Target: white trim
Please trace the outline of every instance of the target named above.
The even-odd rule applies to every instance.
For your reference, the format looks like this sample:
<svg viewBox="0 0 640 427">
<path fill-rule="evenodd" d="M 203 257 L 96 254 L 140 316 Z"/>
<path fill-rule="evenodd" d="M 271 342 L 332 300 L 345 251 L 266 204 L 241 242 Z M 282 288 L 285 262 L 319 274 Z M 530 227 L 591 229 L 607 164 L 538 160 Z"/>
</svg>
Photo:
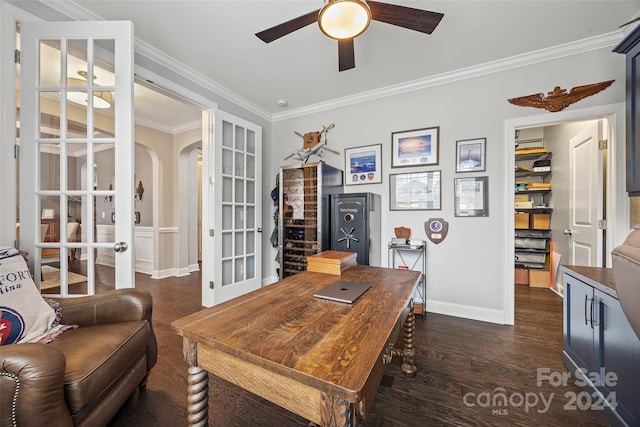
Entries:
<svg viewBox="0 0 640 427">
<path fill-rule="evenodd" d="M 469 67 L 451 71 L 419 79 L 335 99 L 272 115 L 272 122 L 279 121 L 364 102 L 441 85 L 526 66 L 600 49 L 612 47 L 618 44 L 623 38 L 623 32 L 619 30 L 613 32 L 518 55 Z"/>
<path fill-rule="evenodd" d="M 505 315 L 502 310 L 490 309 L 446 302 L 436 301 L 427 299 L 426 308 L 427 312 L 468 319 L 493 323 L 499 324 L 503 324 Z"/>
<path fill-rule="evenodd" d="M 170 57 L 149 44 L 137 38 L 135 40 L 135 52 L 165 67 L 170 70 L 228 100 L 268 121 L 274 122 L 334 109 L 346 106 L 418 90 L 534 64 L 617 45 L 624 37 L 627 28 L 603 34 L 506 58 L 394 85 L 310 105 L 300 108 L 272 114 L 236 93 Z M 46 5 L 76 20 L 104 20 L 71 0 L 58 0 Z"/>
<path fill-rule="evenodd" d="M 179 232 L 179 228 L 177 227 L 160 227 L 158 230 L 159 234 L 174 234 Z"/>
<path fill-rule="evenodd" d="M 178 125 L 179 126 L 170 126 L 150 120 L 149 120 L 143 118 L 135 117 L 135 124 L 140 125 L 166 133 L 174 135 L 180 133 L 191 130 L 199 129 L 201 125 L 200 121 L 194 121 Z"/>
<path fill-rule="evenodd" d="M 200 267 L 199 264 L 191 264 L 187 266 L 189 273 L 193 272 L 200 271 Z"/>
<path fill-rule="evenodd" d="M 279 278 L 276 276 L 271 276 L 262 279 L 261 286 L 264 287 L 270 285 L 279 281 Z"/>
<path fill-rule="evenodd" d="M 152 273 L 151 278 L 154 279 L 162 279 L 171 277 L 175 277 L 177 276 L 176 269 L 172 268 L 168 269 L 160 270 L 154 270 Z"/>
<path fill-rule="evenodd" d="M 514 227 L 514 216 L 512 215 L 514 203 L 514 189 L 515 177 L 513 172 L 515 165 L 515 130 L 519 128 L 548 126 L 556 124 L 593 119 L 609 119 L 613 117 L 615 121 L 609 131 L 609 137 L 613 142 L 609 147 L 608 166 L 608 176 L 606 192 L 609 220 L 606 246 L 609 251 L 623 240 L 629 230 L 629 201 L 625 191 L 625 148 L 626 135 L 624 130 L 625 122 L 625 104 L 619 103 L 580 109 L 555 112 L 553 116 L 545 115 L 538 115 L 507 119 L 504 124 L 504 139 L 506 147 L 503 151 L 503 161 L 504 167 L 502 181 L 506 183 L 504 187 L 503 200 L 505 200 L 505 239 L 503 243 L 503 258 L 505 262 L 502 278 L 505 287 L 503 297 L 504 316 L 503 323 L 513 325 L 515 320 L 515 310 L 514 269 L 513 260 L 514 235 L 512 231 Z"/>
<path fill-rule="evenodd" d="M 24 21 L 36 21 L 43 22 L 44 20 L 22 9 L 21 9 L 14 5 L 3 1 L 2 3 L 2 7 L 11 13 L 17 22 Z"/>
</svg>

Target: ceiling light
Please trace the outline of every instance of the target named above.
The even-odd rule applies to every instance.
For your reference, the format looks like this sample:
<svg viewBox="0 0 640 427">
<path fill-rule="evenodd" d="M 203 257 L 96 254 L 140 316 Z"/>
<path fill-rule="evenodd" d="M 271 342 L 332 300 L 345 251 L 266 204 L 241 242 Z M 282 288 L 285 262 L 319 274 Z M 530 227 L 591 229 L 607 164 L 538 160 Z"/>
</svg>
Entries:
<svg viewBox="0 0 640 427">
<path fill-rule="evenodd" d="M 113 97 L 111 92 L 107 91 L 93 91 L 93 108 L 102 109 L 110 108 L 113 102 Z M 88 104 L 88 97 L 87 92 L 67 92 L 67 99 L 72 102 L 80 105 L 87 106 Z M 84 71 L 78 71 L 79 75 L 85 78 L 85 80 L 71 77 L 67 77 L 67 87 L 87 87 L 87 79 L 86 81 L 87 73 Z M 95 83 L 93 87 L 98 87 Z"/>
<path fill-rule="evenodd" d="M 371 20 L 371 14 L 370 9 L 365 0 L 328 0 L 319 13 L 318 21 L 321 31 L 330 38 L 339 39 L 348 39 L 356 37 L 362 33 L 368 26 Z"/>
</svg>

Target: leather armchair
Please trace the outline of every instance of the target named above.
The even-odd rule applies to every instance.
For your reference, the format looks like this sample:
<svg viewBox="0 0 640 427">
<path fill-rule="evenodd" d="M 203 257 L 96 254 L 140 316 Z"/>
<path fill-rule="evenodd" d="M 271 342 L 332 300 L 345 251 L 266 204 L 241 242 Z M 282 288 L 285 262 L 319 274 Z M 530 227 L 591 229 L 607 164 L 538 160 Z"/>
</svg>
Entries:
<svg viewBox="0 0 640 427">
<path fill-rule="evenodd" d="M 62 307 L 62 324 L 74 324 L 80 327 L 65 332 L 49 344 L 15 344 L 0 347 L 0 426 L 105 426 L 137 387 L 144 389 L 150 371 L 157 361 L 157 345 L 151 321 L 152 309 L 151 295 L 146 291 L 135 289 L 123 289 L 92 296 L 68 299 L 58 299 Z"/>
</svg>

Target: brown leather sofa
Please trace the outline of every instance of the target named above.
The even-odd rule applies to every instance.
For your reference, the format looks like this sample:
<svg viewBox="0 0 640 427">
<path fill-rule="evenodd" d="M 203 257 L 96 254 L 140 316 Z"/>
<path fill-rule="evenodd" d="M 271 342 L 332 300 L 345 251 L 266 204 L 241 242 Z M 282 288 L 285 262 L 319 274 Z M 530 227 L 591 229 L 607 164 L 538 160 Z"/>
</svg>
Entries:
<svg viewBox="0 0 640 427">
<path fill-rule="evenodd" d="M 640 229 L 633 229 L 623 243 L 612 251 L 612 263 L 616 292 L 622 309 L 636 335 L 640 338 Z"/>
<path fill-rule="evenodd" d="M 17 344 L 0 346 L 0 426 L 17 426 L 21 427 L 40 426 L 105 426 L 137 387 L 144 389 L 150 371 L 157 361 L 157 345 L 151 322 L 152 308 L 151 295 L 146 291 L 134 289 L 123 289 L 92 296 L 58 300 L 62 307 L 62 324 L 74 324 L 80 327 L 65 332 L 49 344 Z"/>
</svg>

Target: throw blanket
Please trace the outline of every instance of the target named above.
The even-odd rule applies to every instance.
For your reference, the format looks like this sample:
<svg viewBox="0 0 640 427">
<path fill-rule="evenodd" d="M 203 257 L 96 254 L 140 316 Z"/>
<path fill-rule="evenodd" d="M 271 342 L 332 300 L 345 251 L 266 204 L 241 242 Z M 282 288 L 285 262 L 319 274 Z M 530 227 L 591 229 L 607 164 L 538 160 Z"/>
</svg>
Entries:
<svg viewBox="0 0 640 427">
<path fill-rule="evenodd" d="M 0 345 L 28 342 L 49 342 L 65 330 L 73 328 L 73 325 L 61 325 L 54 309 L 40 294 L 33 281 L 25 260 L 15 248 L 0 247 Z"/>
</svg>

